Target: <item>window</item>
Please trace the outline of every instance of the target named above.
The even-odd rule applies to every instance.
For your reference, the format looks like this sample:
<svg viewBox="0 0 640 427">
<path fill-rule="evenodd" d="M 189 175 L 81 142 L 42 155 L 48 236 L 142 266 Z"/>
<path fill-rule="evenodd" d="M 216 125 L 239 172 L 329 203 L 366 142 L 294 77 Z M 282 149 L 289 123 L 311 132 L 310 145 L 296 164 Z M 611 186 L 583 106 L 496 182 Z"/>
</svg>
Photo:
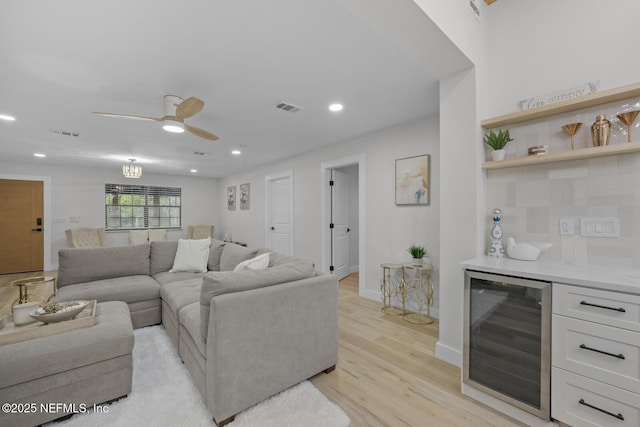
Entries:
<svg viewBox="0 0 640 427">
<path fill-rule="evenodd" d="M 105 226 L 107 230 L 122 230 L 156 228 L 181 228 L 181 188 L 144 186 L 138 185 L 105 184 Z"/>
</svg>

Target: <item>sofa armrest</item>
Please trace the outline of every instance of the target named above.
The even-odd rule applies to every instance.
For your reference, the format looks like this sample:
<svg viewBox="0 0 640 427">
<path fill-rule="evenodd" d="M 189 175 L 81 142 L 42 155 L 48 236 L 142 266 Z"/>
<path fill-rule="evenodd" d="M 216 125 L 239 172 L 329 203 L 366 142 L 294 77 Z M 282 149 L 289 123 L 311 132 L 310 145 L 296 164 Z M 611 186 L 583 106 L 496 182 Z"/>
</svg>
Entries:
<svg viewBox="0 0 640 427">
<path fill-rule="evenodd" d="M 321 275 L 310 278 L 246 291 L 223 294 L 212 298 L 206 349 L 207 353 L 207 405 L 217 421 L 223 420 L 336 364 L 338 343 L 338 281 L 333 275 Z"/>
</svg>

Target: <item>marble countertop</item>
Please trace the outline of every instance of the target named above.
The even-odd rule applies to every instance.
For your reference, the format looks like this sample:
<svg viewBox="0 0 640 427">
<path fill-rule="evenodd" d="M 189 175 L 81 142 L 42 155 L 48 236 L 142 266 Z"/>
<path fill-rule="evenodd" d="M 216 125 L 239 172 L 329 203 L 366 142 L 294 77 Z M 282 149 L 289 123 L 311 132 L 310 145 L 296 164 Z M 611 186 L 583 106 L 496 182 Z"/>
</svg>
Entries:
<svg viewBox="0 0 640 427">
<path fill-rule="evenodd" d="M 640 270 L 617 267 L 583 266 L 551 261 L 523 261 L 506 258 L 497 258 L 486 256 L 481 256 L 460 263 L 463 269 L 480 271 L 568 284 L 640 295 Z"/>
</svg>

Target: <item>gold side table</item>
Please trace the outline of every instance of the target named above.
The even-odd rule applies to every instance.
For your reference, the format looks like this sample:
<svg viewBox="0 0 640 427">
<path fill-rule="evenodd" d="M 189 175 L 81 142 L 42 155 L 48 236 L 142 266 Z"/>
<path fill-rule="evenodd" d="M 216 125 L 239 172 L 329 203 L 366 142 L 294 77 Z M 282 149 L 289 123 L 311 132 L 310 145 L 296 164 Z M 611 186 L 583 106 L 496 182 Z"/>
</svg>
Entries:
<svg viewBox="0 0 640 427">
<path fill-rule="evenodd" d="M 404 304 L 405 300 L 404 271 L 402 264 L 390 263 L 382 263 L 381 267 L 383 271 L 383 275 L 380 284 L 380 290 L 383 305 L 381 311 L 386 314 L 393 315 L 404 315 L 405 311 Z M 399 279 L 394 276 L 394 270 L 402 270 L 402 279 Z"/>
<path fill-rule="evenodd" d="M 56 278 L 52 276 L 39 276 L 16 280 L 10 283 L 19 288 L 19 296 L 11 305 L 12 309 L 17 304 L 21 304 L 33 301 L 34 297 L 38 299 L 43 303 L 46 303 L 52 300 L 57 294 Z M 53 292 L 46 301 L 43 297 L 37 295 L 28 295 L 28 287 L 35 285 L 42 284 L 48 282 L 52 282 Z"/>
<path fill-rule="evenodd" d="M 433 304 L 433 291 L 431 273 L 432 269 L 432 265 L 415 265 L 411 263 L 403 264 L 403 272 L 407 270 L 414 270 L 413 278 L 408 278 L 403 273 L 405 298 L 408 301 L 415 303 L 415 311 L 406 311 L 403 315 L 403 319 L 410 323 L 421 324 L 428 324 L 433 323 L 434 319 L 430 316 L 430 308 Z"/>
</svg>

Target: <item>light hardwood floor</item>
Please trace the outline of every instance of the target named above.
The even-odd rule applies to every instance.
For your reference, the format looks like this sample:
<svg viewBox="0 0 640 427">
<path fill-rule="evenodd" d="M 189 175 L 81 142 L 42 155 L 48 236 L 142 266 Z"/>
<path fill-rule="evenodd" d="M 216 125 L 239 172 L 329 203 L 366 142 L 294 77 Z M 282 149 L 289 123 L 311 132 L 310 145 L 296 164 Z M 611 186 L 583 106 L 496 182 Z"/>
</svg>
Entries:
<svg viewBox="0 0 640 427">
<path fill-rule="evenodd" d="M 341 407 L 352 420 L 351 427 L 370 426 L 390 426 L 433 427 L 456 426 L 465 427 L 506 426 L 524 426 L 510 418 L 461 394 L 460 389 L 460 369 L 435 357 L 435 345 L 438 339 L 438 322 L 428 325 L 414 325 L 404 321 L 400 317 L 383 314 L 380 309 L 381 303 L 358 297 L 358 273 L 349 276 L 340 282 L 339 299 L 339 360 L 335 371 L 328 374 L 319 374 L 312 379 L 313 384 L 326 396 Z M 10 312 L 10 305 L 18 295 L 16 288 L 9 283 L 17 279 L 39 275 L 39 273 L 0 275 L 0 317 Z M 37 288 L 28 290 L 47 297 L 51 288 L 44 285 L 42 289 Z M 51 276 L 56 271 L 45 273 Z"/>
<path fill-rule="evenodd" d="M 335 371 L 329 374 L 319 374 L 311 381 L 326 396 L 341 407 L 351 418 L 353 427 L 368 426 L 409 426 L 413 427 L 470 426 L 476 427 L 491 426 L 520 426 L 524 425 L 496 411 L 461 394 L 460 389 L 460 369 L 435 357 L 435 346 L 438 339 L 438 322 L 428 325 L 413 325 L 396 316 L 387 315 L 381 312 L 381 303 L 358 297 L 358 273 L 349 276 L 340 282 L 339 301 L 339 361 Z"/>
</svg>

